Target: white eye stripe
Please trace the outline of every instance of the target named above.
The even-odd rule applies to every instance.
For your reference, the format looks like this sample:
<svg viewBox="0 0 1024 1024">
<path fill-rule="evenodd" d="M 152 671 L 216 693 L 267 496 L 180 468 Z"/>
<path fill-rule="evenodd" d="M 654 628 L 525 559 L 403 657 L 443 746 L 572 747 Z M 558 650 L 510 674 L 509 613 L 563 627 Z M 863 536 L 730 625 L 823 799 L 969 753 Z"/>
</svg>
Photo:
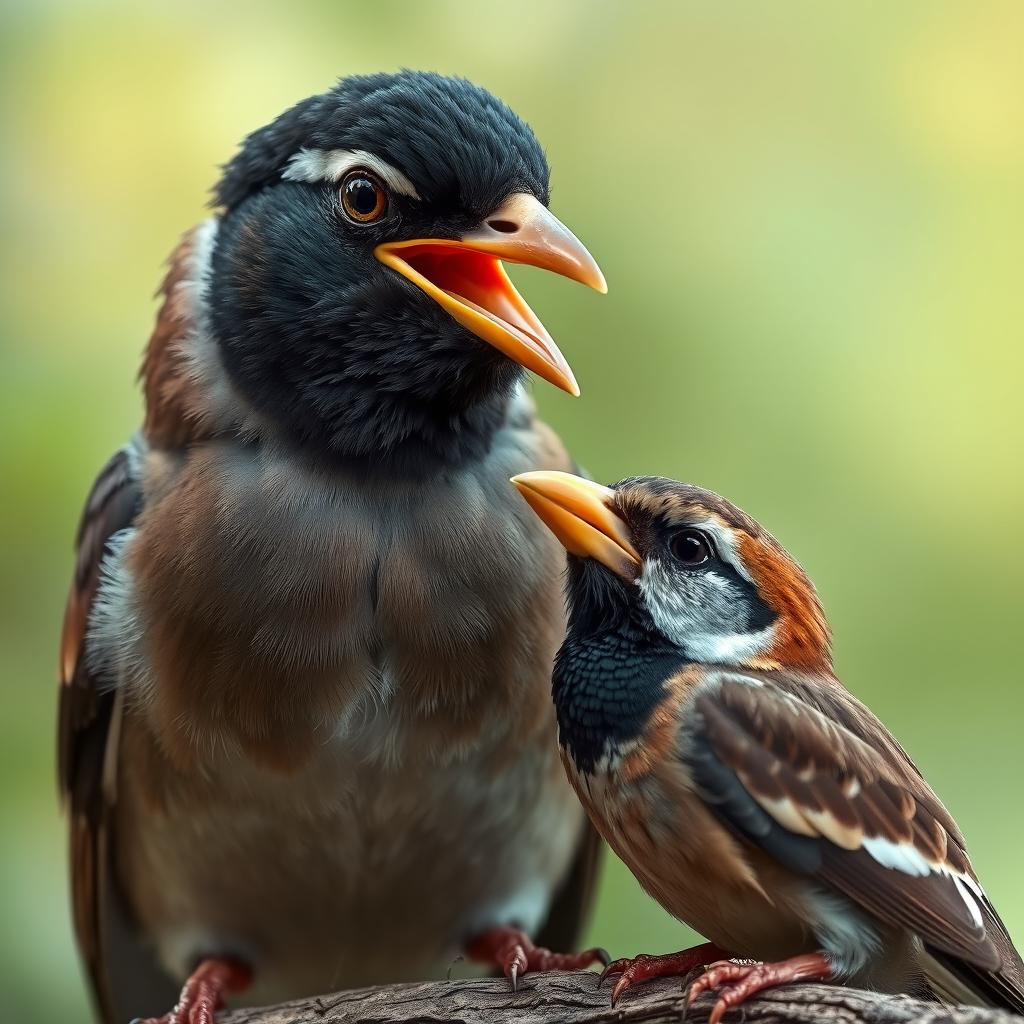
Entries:
<svg viewBox="0 0 1024 1024">
<path fill-rule="evenodd" d="M 707 520 L 690 524 L 695 529 L 701 530 L 710 536 L 717 552 L 721 559 L 732 566 L 740 575 L 749 582 L 753 582 L 751 575 L 737 549 L 733 534 L 728 528 L 715 521 Z"/>
<path fill-rule="evenodd" d="M 349 170 L 361 167 L 373 172 L 393 191 L 419 201 L 420 196 L 411 182 L 403 173 L 375 155 L 362 150 L 336 150 L 302 149 L 289 159 L 281 177 L 286 180 L 311 182 L 339 182 Z"/>
</svg>

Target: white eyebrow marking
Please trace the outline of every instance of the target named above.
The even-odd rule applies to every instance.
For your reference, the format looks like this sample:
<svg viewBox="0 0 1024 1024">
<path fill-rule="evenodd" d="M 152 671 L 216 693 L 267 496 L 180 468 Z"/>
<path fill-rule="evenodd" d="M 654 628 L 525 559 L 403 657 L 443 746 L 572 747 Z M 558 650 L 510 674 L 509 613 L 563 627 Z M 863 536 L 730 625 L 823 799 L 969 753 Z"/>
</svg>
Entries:
<svg viewBox="0 0 1024 1024">
<path fill-rule="evenodd" d="M 363 150 L 339 150 L 301 149 L 288 160 L 281 177 L 286 180 L 312 182 L 337 182 L 351 169 L 361 167 L 371 171 L 379 177 L 394 191 L 417 200 L 421 199 L 413 184 L 403 173 L 375 155 Z"/>
<path fill-rule="evenodd" d="M 691 523 L 694 528 L 702 530 L 711 535 L 715 543 L 717 552 L 722 559 L 733 567 L 748 582 L 753 583 L 753 579 L 738 550 L 733 533 L 729 528 L 717 522 L 710 520 Z"/>
</svg>

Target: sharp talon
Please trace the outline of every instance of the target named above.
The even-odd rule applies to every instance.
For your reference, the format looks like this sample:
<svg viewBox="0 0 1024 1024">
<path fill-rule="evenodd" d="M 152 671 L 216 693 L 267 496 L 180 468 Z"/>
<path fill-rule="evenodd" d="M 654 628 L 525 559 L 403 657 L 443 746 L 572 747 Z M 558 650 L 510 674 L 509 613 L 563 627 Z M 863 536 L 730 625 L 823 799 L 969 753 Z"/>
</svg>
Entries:
<svg viewBox="0 0 1024 1024">
<path fill-rule="evenodd" d="M 605 962 L 604 968 L 600 974 L 596 988 L 600 989 L 607 978 L 614 974 L 623 972 L 630 962 L 628 959 L 618 959 L 611 962 Z"/>
<path fill-rule="evenodd" d="M 508 975 L 511 985 L 512 992 L 517 992 L 517 984 L 519 968 L 517 963 L 513 962 L 510 966 Z"/>
<path fill-rule="evenodd" d="M 611 994 L 610 1005 L 614 1008 L 622 995 L 630 986 L 630 982 L 625 973 L 619 980 L 614 987 Z"/>
<path fill-rule="evenodd" d="M 605 967 L 609 965 L 611 961 L 610 955 L 606 949 L 602 947 L 596 947 L 590 951 L 594 958 Z"/>
</svg>

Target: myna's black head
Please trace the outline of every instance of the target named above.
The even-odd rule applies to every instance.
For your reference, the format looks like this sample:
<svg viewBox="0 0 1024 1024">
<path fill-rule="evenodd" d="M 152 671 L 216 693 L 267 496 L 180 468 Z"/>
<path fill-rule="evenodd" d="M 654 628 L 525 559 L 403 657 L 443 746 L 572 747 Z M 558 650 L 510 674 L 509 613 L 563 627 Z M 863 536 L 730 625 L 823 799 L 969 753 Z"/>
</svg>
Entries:
<svg viewBox="0 0 1024 1024">
<path fill-rule="evenodd" d="M 539 471 L 516 476 L 512 481 L 569 552 L 567 590 L 570 615 L 570 636 L 580 637 L 623 628 L 647 632 L 675 646 L 686 660 L 758 668 L 820 669 L 830 664 L 830 633 L 813 585 L 798 563 L 757 522 L 726 499 L 702 488 L 661 477 L 634 477 L 606 487 L 566 473 Z"/>
<path fill-rule="evenodd" d="M 249 402 L 299 444 L 346 459 L 410 468 L 456 462 L 482 454 L 503 417 L 505 401 L 526 367 L 572 393 L 578 393 L 571 371 L 552 340 L 506 277 L 501 260 L 544 267 L 604 290 L 601 273 L 579 241 L 546 209 L 549 169 L 531 129 L 501 101 L 465 80 L 407 71 L 345 79 L 329 92 L 303 101 L 246 140 L 216 188 L 216 201 L 223 207 L 208 284 L 210 319 L 228 373 Z"/>
</svg>

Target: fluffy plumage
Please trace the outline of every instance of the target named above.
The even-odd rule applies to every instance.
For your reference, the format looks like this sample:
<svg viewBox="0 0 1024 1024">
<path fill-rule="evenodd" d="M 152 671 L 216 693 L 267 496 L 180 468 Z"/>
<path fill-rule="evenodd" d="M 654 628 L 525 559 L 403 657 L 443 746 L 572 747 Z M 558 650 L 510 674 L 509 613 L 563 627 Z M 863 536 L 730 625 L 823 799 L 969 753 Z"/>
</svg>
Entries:
<svg viewBox="0 0 1024 1024">
<path fill-rule="evenodd" d="M 567 231 L 546 211 L 547 167 L 531 130 L 503 104 L 468 82 L 408 72 L 351 79 L 299 105 L 247 140 L 217 188 L 218 213 L 184 238 L 173 254 L 141 376 L 147 405 L 143 430 L 103 470 L 85 507 L 63 637 L 60 730 L 61 783 L 70 803 L 75 929 L 105 1021 L 167 1010 L 177 985 L 205 957 L 180 1020 L 214 1010 L 224 990 L 252 981 L 251 1001 L 289 997 L 348 985 L 441 975 L 464 948 L 500 950 L 498 966 L 559 963 L 502 930 L 514 926 L 554 944 L 570 944 L 589 897 L 597 847 L 558 763 L 547 693 L 550 665 L 561 634 L 558 548 L 506 487 L 510 473 L 571 462 L 522 389 L 522 368 L 375 255 L 380 242 L 451 238 L 464 275 L 479 271 L 501 300 L 522 302 L 499 273 L 495 251 L 516 253 L 519 224 L 479 225 L 498 209 L 527 210 L 530 251 L 543 261 L 543 230 Z M 358 173 L 394 183 L 378 222 L 363 224 L 345 214 L 332 167 L 352 168 L 351 150 L 372 154 Z M 314 149 L 350 157 L 305 160 Z M 310 173 L 288 175 L 298 156 Z"/>
<path fill-rule="evenodd" d="M 893 991 L 924 991 L 1024 1010 L 1024 965 L 970 865 L 962 835 L 947 811 L 886 727 L 844 688 L 832 671 L 829 629 L 813 585 L 801 568 L 761 526 L 726 500 L 701 489 L 659 478 L 626 479 L 607 490 L 560 473 L 533 473 L 514 481 L 571 552 L 568 581 L 569 631 L 556 660 L 553 690 L 566 769 L 595 824 L 656 900 L 731 955 L 762 960 L 789 958 L 776 971 L 714 970 L 698 988 L 724 985 L 715 1016 L 765 985 L 803 976 L 830 976 Z M 659 962 L 619 962 L 617 994 L 641 978 L 695 964 L 680 953 Z"/>
<path fill-rule="evenodd" d="M 428 298 L 376 260 L 373 248 L 394 238 L 454 238 L 479 224 L 509 196 L 521 192 L 548 201 L 548 166 L 531 129 L 501 101 L 468 81 L 417 72 L 349 77 L 324 94 L 303 101 L 246 139 L 216 188 L 215 201 L 224 208 L 210 270 L 210 322 L 234 385 L 256 406 L 269 412 L 297 445 L 368 469 L 390 464 L 391 471 L 424 474 L 482 455 L 490 444 L 522 369 L 479 341 Z M 337 190 L 336 181 L 300 182 L 286 177 L 290 160 L 307 151 L 364 150 L 374 154 L 414 182 L 419 200 L 393 192 L 389 214 L 376 224 L 354 226 L 329 213 Z"/>
</svg>

